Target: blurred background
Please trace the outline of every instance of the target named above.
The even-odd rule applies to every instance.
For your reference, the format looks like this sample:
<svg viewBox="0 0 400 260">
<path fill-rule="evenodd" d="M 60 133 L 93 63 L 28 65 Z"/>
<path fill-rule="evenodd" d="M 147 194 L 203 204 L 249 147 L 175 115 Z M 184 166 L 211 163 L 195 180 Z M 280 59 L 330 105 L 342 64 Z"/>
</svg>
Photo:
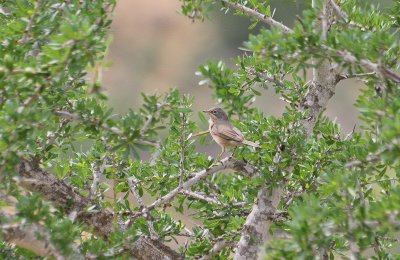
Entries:
<svg viewBox="0 0 400 260">
<path fill-rule="evenodd" d="M 166 92 L 171 87 L 179 88 L 182 93 L 186 93 L 196 97 L 194 107 L 196 112 L 216 105 L 216 101 L 212 99 L 212 91 L 206 86 L 198 86 L 200 79 L 195 73 L 199 65 L 205 63 L 210 60 L 221 59 L 232 67 L 231 59 L 242 53 L 238 48 L 247 40 L 249 32 L 255 34 L 259 28 L 248 30 L 250 23 L 246 17 L 234 16 L 230 13 L 226 15 L 219 11 L 220 6 L 215 6 L 208 20 L 193 23 L 190 19 L 179 14 L 180 4 L 179 0 L 159 0 L 155 2 L 143 0 L 118 0 L 111 30 L 112 41 L 107 59 L 111 66 L 103 71 L 103 84 L 109 97 L 109 102 L 116 112 L 125 113 L 129 107 L 134 109 L 142 105 L 141 91 L 149 94 Z M 345 80 L 340 83 L 336 90 L 336 94 L 329 104 L 326 114 L 341 124 L 345 134 L 351 130 L 355 124 L 359 125 L 357 120 L 358 114 L 353 105 L 358 92 L 363 85 L 361 81 L 351 80 Z M 271 0 L 271 7 L 276 9 L 274 18 L 290 26 L 294 20 L 311 1 L 299 0 Z M 279 100 L 272 89 L 263 94 L 254 105 L 268 114 L 279 116 L 283 110 L 284 102 Z M 387 5 L 390 0 L 370 0 L 373 4 Z"/>
</svg>

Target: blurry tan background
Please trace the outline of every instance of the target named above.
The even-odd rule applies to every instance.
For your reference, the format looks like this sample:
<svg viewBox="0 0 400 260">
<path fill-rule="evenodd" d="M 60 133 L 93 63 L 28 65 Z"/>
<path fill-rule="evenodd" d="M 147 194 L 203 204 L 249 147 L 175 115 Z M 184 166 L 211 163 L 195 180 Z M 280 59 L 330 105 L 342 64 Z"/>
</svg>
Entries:
<svg viewBox="0 0 400 260">
<path fill-rule="evenodd" d="M 247 38 L 249 32 L 248 28 L 250 24 L 247 18 L 222 14 L 219 10 L 220 6 L 216 6 L 210 16 L 211 20 L 193 23 L 190 19 L 179 14 L 179 0 L 160 0 L 156 1 L 140 0 L 118 0 L 115 12 L 111 34 L 113 39 L 107 59 L 112 65 L 103 71 L 103 84 L 109 96 L 109 103 L 117 112 L 124 113 L 129 108 L 138 108 L 142 102 L 140 93 L 162 93 L 173 87 L 179 88 L 181 92 L 190 94 L 196 97 L 194 108 L 197 111 L 216 105 L 216 101 L 212 99 L 212 91 L 206 86 L 199 86 L 198 82 L 202 79 L 194 75 L 199 65 L 213 59 L 222 59 L 232 66 L 231 59 L 242 53 L 238 49 Z M 352 106 L 362 83 L 354 80 L 345 80 L 337 88 L 335 97 L 331 100 L 326 113 L 332 118 L 336 118 L 346 132 L 351 130 L 357 121 L 357 110 Z M 276 9 L 274 18 L 291 26 L 296 14 L 300 14 L 305 7 L 305 1 L 285 0 L 270 1 L 272 7 Z M 253 104 L 269 114 L 279 116 L 283 109 L 284 103 L 278 99 L 271 88 Z M 371 0 L 371 2 L 383 4 L 387 1 Z M 249 31 L 253 34 L 257 33 L 257 28 Z"/>
</svg>

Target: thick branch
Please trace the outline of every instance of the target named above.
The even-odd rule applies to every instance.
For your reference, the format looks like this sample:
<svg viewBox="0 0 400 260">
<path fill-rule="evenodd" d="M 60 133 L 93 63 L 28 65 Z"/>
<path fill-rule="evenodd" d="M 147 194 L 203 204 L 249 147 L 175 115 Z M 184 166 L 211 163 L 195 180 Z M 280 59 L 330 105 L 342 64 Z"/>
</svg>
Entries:
<svg viewBox="0 0 400 260">
<path fill-rule="evenodd" d="M 78 220 L 94 228 L 93 230 L 96 235 L 106 238 L 115 230 L 115 226 L 113 222 L 114 217 L 114 213 L 107 209 L 101 209 L 91 200 L 81 195 L 66 183 L 57 179 L 52 175 L 40 169 L 38 163 L 33 160 L 27 160 L 23 159 L 18 168 L 20 176 L 19 184 L 28 190 L 41 193 L 46 200 L 50 201 L 56 206 L 62 208 L 67 215 L 75 212 Z M 220 164 L 208 169 L 195 173 L 193 177 L 183 183 L 181 188 L 177 188 L 159 199 L 149 206 L 144 209 L 146 212 L 170 201 L 184 189 L 186 190 L 208 176 L 216 172 L 226 169 L 232 169 L 242 173 L 250 178 L 259 174 L 257 169 L 253 166 L 245 162 L 236 160 L 232 158 L 227 158 L 222 160 Z M 151 240 L 142 236 L 138 241 L 131 245 L 127 249 L 132 255 L 138 259 L 180 259 L 183 257 L 157 240 Z M 118 228 L 125 229 L 125 225 L 118 222 Z M 86 210 L 93 205 L 95 210 L 91 211 Z"/>
<path fill-rule="evenodd" d="M 283 191 L 282 184 L 278 184 L 278 186 L 272 188 L 262 187 L 257 196 L 257 200 L 251 212 L 248 216 L 239 242 L 234 259 L 257 259 L 259 252 L 261 246 L 270 238 L 269 233 L 269 229 L 273 222 L 272 215 L 275 215 L 276 209 Z M 329 100 L 334 94 L 336 83 L 336 72 L 329 60 L 323 60 L 321 64 L 313 72 L 313 78 L 309 90 L 299 107 L 302 112 L 308 113 L 306 118 L 299 123 L 305 128 L 305 134 L 306 138 L 312 133 L 320 113 L 325 109 Z M 329 31 L 332 12 L 332 7 L 327 0 L 324 6 L 321 19 L 320 30 L 322 34 L 322 39 L 326 39 L 326 36 Z M 293 166 L 289 166 L 288 171 L 290 172 Z M 279 149 L 276 156 L 280 157 Z"/>
<path fill-rule="evenodd" d="M 62 208 L 66 214 L 70 214 L 76 211 L 77 220 L 82 222 L 93 228 L 93 231 L 96 235 L 107 239 L 117 228 L 124 230 L 127 227 L 122 223 L 113 223 L 114 213 L 108 209 L 102 209 L 93 201 L 81 195 L 70 186 L 61 180 L 56 179 L 53 175 L 44 171 L 39 167 L 38 163 L 33 160 L 22 159 L 18 169 L 20 177 L 19 182 L 20 185 L 30 191 L 39 193 L 47 200 L 51 202 L 57 207 Z M 181 255 L 159 241 L 150 239 L 145 237 L 142 237 L 137 241 L 124 247 L 131 255 L 137 259 L 182 259 Z M 94 206 L 94 210 L 87 209 Z"/>
<path fill-rule="evenodd" d="M 397 72 L 388 68 L 384 65 L 375 63 L 367 59 L 363 58 L 359 59 L 354 56 L 353 54 L 346 50 L 336 50 L 331 48 L 327 46 L 322 45 L 321 47 L 325 50 L 330 52 L 340 57 L 345 61 L 352 64 L 360 64 L 365 70 L 374 72 L 378 73 L 383 76 L 383 77 L 391 80 L 397 83 L 400 83 L 400 74 Z"/>
<path fill-rule="evenodd" d="M 23 159 L 18 168 L 20 176 L 19 184 L 27 190 L 41 193 L 46 200 L 50 201 L 57 207 L 64 209 L 65 213 L 69 214 L 76 210 L 77 216 L 79 220 L 93 227 L 96 235 L 104 237 L 112 233 L 114 229 L 112 221 L 114 213 L 108 210 L 94 211 L 90 212 L 85 209 L 95 204 L 94 202 L 83 196 L 71 187 L 62 181 L 57 179 L 52 175 L 40 169 L 38 164 L 32 160 L 30 161 Z M 95 208 L 99 208 L 96 205 Z"/>
<path fill-rule="evenodd" d="M 16 223 L 14 217 L 4 212 L 0 212 L 0 216 L 6 219 L 10 224 L 1 225 L 1 235 L 3 240 L 16 245 L 19 247 L 24 248 L 40 256 L 45 257 L 53 257 L 58 260 L 66 259 L 61 252 L 59 252 L 53 244 L 52 244 L 49 231 L 43 226 L 39 224 L 28 224 Z M 79 252 L 74 252 L 77 257 Z"/>
<path fill-rule="evenodd" d="M 306 130 L 306 136 L 308 137 L 312 132 L 319 116 L 322 111 L 326 108 L 328 102 L 335 92 L 335 88 L 337 83 L 337 74 L 329 59 L 324 59 L 313 71 L 313 78 L 309 89 L 307 94 L 300 104 L 300 110 L 303 112 L 308 112 L 308 116 L 302 123 Z M 329 20 L 332 14 L 332 6 L 329 0 L 325 4 L 321 16 L 322 19 L 321 24 L 321 28 L 322 38 L 325 39 L 328 32 L 326 27 Z"/>
<path fill-rule="evenodd" d="M 260 247 L 268 239 L 268 231 L 273 222 L 270 216 L 275 216 L 276 208 L 280 201 L 280 197 L 282 193 L 282 189 L 278 187 L 271 190 L 265 186 L 263 186 L 258 193 L 257 197 L 257 201 L 253 206 L 251 213 L 247 217 L 242 235 L 238 244 L 236 253 L 234 258 L 235 260 L 248 259 L 258 259 L 258 255 Z"/>
</svg>

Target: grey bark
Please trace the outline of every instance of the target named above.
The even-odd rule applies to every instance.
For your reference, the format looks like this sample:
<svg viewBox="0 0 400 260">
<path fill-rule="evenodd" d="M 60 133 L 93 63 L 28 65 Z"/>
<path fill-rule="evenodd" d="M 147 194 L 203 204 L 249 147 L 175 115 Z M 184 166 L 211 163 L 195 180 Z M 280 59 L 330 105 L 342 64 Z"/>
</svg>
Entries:
<svg viewBox="0 0 400 260">
<path fill-rule="evenodd" d="M 268 188 L 266 186 L 262 187 L 258 194 L 256 203 L 255 203 L 251 212 L 248 216 L 245 223 L 240 240 L 237 246 L 234 259 L 238 260 L 245 259 L 258 259 L 261 247 L 267 241 L 271 239 L 271 235 L 269 235 L 269 229 L 273 222 L 272 216 L 276 212 L 276 208 L 280 201 L 283 191 L 283 184 L 279 184 L 280 186 Z M 320 114 L 326 107 L 329 100 L 335 93 L 335 87 L 337 83 L 337 73 L 329 60 L 323 60 L 320 67 L 313 72 L 313 79 L 310 85 L 308 92 L 300 104 L 299 109 L 302 111 L 307 111 L 308 116 L 299 123 L 305 128 L 305 137 L 307 138 L 312 132 Z M 332 7 L 329 3 L 325 5 L 323 13 L 327 16 L 322 19 L 321 28 L 323 36 L 325 38 L 329 28 L 329 22 L 332 12 Z M 281 29 L 282 33 L 291 33 L 292 29 L 286 30 L 284 26 L 277 25 L 278 21 L 273 23 L 263 20 L 262 21 L 277 28 Z M 257 18 L 257 16 L 251 13 L 247 14 Z M 236 8 L 242 11 L 246 11 L 242 8 Z M 233 4 L 229 6 L 235 7 Z"/>
</svg>

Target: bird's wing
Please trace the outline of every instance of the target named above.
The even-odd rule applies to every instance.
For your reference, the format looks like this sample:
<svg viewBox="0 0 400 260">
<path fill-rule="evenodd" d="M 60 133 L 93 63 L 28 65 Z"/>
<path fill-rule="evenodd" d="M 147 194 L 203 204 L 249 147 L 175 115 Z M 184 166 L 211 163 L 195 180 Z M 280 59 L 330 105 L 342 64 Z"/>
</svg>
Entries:
<svg viewBox="0 0 400 260">
<path fill-rule="evenodd" d="M 243 135 L 238 129 L 233 127 L 230 125 L 223 124 L 223 125 L 214 126 L 218 129 L 214 129 L 213 134 L 218 136 L 226 140 L 232 141 L 241 142 L 244 140 L 244 136 Z"/>
<path fill-rule="evenodd" d="M 240 130 L 235 127 L 233 127 L 233 129 L 238 136 L 241 136 L 239 137 L 243 139 L 242 140 L 244 139 L 244 135 L 243 134 Z"/>
</svg>

